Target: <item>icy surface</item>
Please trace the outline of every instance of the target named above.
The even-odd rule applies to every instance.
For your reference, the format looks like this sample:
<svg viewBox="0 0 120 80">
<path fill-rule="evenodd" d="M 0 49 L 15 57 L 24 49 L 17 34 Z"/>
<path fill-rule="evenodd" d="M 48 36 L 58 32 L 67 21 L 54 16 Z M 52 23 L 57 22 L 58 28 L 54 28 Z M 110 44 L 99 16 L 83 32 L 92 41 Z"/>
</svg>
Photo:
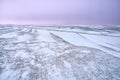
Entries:
<svg viewBox="0 0 120 80">
<path fill-rule="evenodd" d="M 34 26 L 28 25 L 24 26 L 20 25 L 0 25 L 0 80 L 120 80 L 120 27 L 118 26 L 112 26 L 114 27 L 108 26 L 87 26 L 83 25 L 79 26 L 42 26 Z"/>
</svg>

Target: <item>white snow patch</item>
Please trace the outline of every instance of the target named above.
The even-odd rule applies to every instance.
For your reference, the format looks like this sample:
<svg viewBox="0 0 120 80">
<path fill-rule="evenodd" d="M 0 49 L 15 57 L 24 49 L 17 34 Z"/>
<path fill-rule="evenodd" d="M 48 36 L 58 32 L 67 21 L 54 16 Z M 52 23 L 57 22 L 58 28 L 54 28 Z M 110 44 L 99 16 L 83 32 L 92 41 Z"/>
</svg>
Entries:
<svg viewBox="0 0 120 80">
<path fill-rule="evenodd" d="M 64 61 L 64 63 L 65 67 L 70 68 L 71 68 L 71 64 L 66 61 Z"/>
<path fill-rule="evenodd" d="M 90 53 L 92 51 L 86 50 L 81 50 L 81 52 L 86 53 Z"/>
<path fill-rule="evenodd" d="M 18 52 L 17 50 L 15 57 L 20 57 L 25 58 L 29 58 L 29 53 L 28 53 L 24 50 L 19 50 Z"/>
<path fill-rule="evenodd" d="M 117 51 L 120 51 L 120 49 L 117 45 L 119 42 L 120 38 L 118 37 L 102 36 L 102 35 L 97 36 L 99 35 L 92 35 L 80 34 L 82 35 L 88 39 L 89 40 L 93 42 L 95 43 L 93 44 L 97 44 L 101 45 L 112 48 L 113 49 Z"/>
<path fill-rule="evenodd" d="M 29 42 L 32 38 L 32 36 L 28 34 L 23 34 L 25 35 L 19 36 L 17 38 L 19 42 L 24 41 Z"/>
<path fill-rule="evenodd" d="M 99 46 L 95 44 L 94 44 L 88 40 L 83 38 L 84 37 L 82 37 L 75 33 L 72 33 L 68 32 L 70 33 L 66 32 L 51 32 L 57 35 L 67 41 L 71 43 L 72 44 L 79 46 L 84 46 L 96 48 L 97 46 L 99 49 Z"/>
<path fill-rule="evenodd" d="M 51 36 L 49 32 L 50 31 L 44 30 L 37 30 L 38 34 L 39 34 L 37 38 L 37 40 L 42 41 L 51 42 L 55 42 L 55 41 Z"/>
<path fill-rule="evenodd" d="M 17 37 L 17 33 L 15 32 L 10 32 L 12 33 L 8 33 L 0 35 L 0 38 L 12 38 Z"/>
</svg>

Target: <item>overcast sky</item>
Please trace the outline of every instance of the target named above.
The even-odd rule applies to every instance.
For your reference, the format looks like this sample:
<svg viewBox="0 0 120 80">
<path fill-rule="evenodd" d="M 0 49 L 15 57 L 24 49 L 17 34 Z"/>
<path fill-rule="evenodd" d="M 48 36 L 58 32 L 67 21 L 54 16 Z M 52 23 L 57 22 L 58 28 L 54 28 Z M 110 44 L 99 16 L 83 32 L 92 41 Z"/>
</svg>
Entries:
<svg viewBox="0 0 120 80">
<path fill-rule="evenodd" d="M 17 24 L 69 24 L 67 25 L 72 24 L 120 24 L 120 0 L 0 0 L 0 23 Z"/>
</svg>

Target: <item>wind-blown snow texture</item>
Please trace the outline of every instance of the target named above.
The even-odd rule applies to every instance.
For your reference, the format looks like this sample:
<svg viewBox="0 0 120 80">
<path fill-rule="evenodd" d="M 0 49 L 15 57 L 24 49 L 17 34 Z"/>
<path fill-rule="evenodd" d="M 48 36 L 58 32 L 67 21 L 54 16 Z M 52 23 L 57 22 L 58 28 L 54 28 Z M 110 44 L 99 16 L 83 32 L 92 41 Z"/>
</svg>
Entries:
<svg viewBox="0 0 120 80">
<path fill-rule="evenodd" d="M 120 27 L 118 26 L 112 26 L 114 27 L 106 26 L 87 26 L 83 25 L 79 26 L 52 26 L 48 27 L 42 26 L 44 27 L 37 26 L 7 25 L 0 25 L 0 80 L 120 80 Z"/>
</svg>

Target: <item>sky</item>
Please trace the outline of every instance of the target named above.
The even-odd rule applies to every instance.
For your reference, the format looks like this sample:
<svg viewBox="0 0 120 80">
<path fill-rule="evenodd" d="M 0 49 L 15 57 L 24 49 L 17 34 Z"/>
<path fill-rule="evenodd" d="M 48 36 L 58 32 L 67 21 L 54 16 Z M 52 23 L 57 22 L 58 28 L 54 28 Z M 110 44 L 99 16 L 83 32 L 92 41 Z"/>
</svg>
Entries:
<svg viewBox="0 0 120 80">
<path fill-rule="evenodd" d="M 115 24 L 119 25 L 120 23 L 120 0 L 0 0 L 0 24 L 64 24 L 68 25 L 73 24 Z"/>
</svg>

